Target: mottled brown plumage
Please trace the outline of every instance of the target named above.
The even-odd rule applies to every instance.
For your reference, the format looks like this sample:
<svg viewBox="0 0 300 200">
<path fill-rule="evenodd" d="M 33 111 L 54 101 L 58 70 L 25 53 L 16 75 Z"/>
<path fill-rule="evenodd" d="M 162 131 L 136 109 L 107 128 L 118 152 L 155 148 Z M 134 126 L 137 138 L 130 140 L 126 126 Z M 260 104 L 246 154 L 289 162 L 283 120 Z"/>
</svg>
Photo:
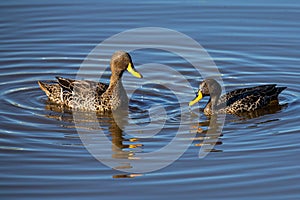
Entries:
<svg viewBox="0 0 300 200">
<path fill-rule="evenodd" d="M 123 51 L 117 51 L 112 56 L 110 64 L 112 73 L 110 79 L 109 85 L 102 83 L 84 80 L 76 80 L 57 77 L 57 82 L 51 84 L 38 81 L 40 88 L 45 92 L 49 99 L 51 101 L 57 104 L 63 105 L 72 109 L 81 110 L 102 112 L 109 111 L 128 106 L 128 98 L 126 92 L 123 87 L 121 79 L 124 71 L 127 69 L 131 74 L 139 78 L 143 76 L 134 69 L 131 58 L 129 54 Z"/>
<path fill-rule="evenodd" d="M 278 95 L 287 87 L 276 87 L 276 84 L 264 85 L 253 87 L 251 87 L 234 90 L 222 96 L 221 95 L 221 87 L 217 81 L 213 79 L 205 79 L 200 85 L 199 89 L 198 94 L 201 93 L 201 96 L 211 96 L 207 104 L 204 109 L 204 113 L 207 115 L 210 115 L 214 113 L 224 113 L 235 114 L 245 112 L 251 112 L 255 110 L 264 108 L 271 105 L 278 105 Z M 199 100 L 202 98 L 200 96 Z"/>
</svg>

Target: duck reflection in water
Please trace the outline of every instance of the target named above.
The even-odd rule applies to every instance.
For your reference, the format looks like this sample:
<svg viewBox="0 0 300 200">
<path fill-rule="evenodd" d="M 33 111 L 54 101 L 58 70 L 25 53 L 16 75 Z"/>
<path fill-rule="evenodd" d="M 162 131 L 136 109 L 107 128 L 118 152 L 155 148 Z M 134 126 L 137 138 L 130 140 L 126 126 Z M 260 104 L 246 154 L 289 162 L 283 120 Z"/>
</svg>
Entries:
<svg viewBox="0 0 300 200">
<path fill-rule="evenodd" d="M 130 161 L 136 159 L 135 153 L 139 151 L 142 146 L 139 142 L 139 138 L 125 136 L 122 129 L 127 123 L 128 113 L 122 111 L 120 115 L 118 116 L 113 115 L 113 113 L 106 113 L 80 112 L 73 112 L 69 109 L 61 105 L 57 105 L 50 101 L 47 101 L 45 108 L 51 111 L 46 117 L 58 120 L 63 122 L 65 127 L 70 128 L 75 128 L 86 129 L 86 133 L 79 133 L 82 140 L 82 135 L 92 138 L 99 141 L 98 134 L 99 136 L 99 131 L 103 131 L 106 136 L 111 142 L 111 151 L 106 150 L 102 151 L 108 153 L 107 157 L 110 157 L 112 160 L 117 161 L 118 165 L 114 166 L 114 169 L 125 169 L 132 168 Z M 113 178 L 133 178 L 137 176 L 141 176 L 141 174 L 135 174 L 127 173 L 129 174 L 114 175 Z M 75 124 L 74 117 L 77 119 Z M 89 132 L 92 130 L 91 134 Z"/>
<path fill-rule="evenodd" d="M 202 116 L 201 115 L 200 120 L 197 125 L 190 128 L 190 132 L 195 134 L 197 135 L 193 138 L 194 142 L 194 146 L 199 147 L 200 147 L 199 154 L 199 158 L 203 158 L 207 153 L 212 152 L 222 152 L 222 150 L 220 149 L 216 149 L 216 146 L 222 145 L 221 136 L 222 138 L 222 129 L 225 115 L 219 114 L 214 114 L 208 117 Z M 199 116 L 196 114 L 192 112 L 192 117 L 196 117 L 199 118 Z"/>
<path fill-rule="evenodd" d="M 122 116 L 118 117 L 108 114 L 97 115 L 96 120 L 94 117 L 95 113 L 83 112 L 73 113 L 66 108 L 48 102 L 46 105 L 46 109 L 51 111 L 47 117 L 56 119 L 62 121 L 65 126 L 71 131 L 75 128 L 84 129 L 83 133 L 78 134 L 82 140 L 85 136 L 94 138 L 91 140 L 92 145 L 100 140 L 104 141 L 104 138 L 96 138 L 101 130 L 110 141 L 111 142 L 106 142 L 108 147 L 100 146 L 101 152 L 98 153 L 106 154 L 106 158 L 112 160 L 116 163 L 112 168 L 119 170 L 134 169 L 134 164 L 132 163 L 139 159 L 135 153 L 148 151 L 143 145 L 149 144 L 147 148 L 152 147 L 157 140 L 161 143 L 160 139 L 151 138 L 149 139 L 134 137 L 125 133 L 123 127 L 128 126 L 127 115 L 128 113 Z M 182 140 L 194 140 L 194 145 L 200 152 L 199 156 L 204 156 L 201 154 L 206 154 L 210 152 L 216 152 L 222 150 L 215 149 L 216 145 L 221 145 L 220 136 L 221 136 L 220 127 L 222 127 L 218 121 L 218 116 L 211 116 L 211 119 L 200 123 L 197 126 L 197 120 L 192 120 L 196 122 L 179 134 Z M 130 173 L 124 173 L 122 174 L 113 175 L 113 178 L 133 178 L 142 174 Z M 79 121 L 74 126 L 74 113 Z M 169 127 L 173 127 L 175 121 L 171 121 L 171 125 L 166 129 L 170 131 Z M 186 113 L 188 119 L 190 113 Z M 92 128 L 93 133 L 89 133 Z M 167 138 L 166 143 L 170 142 Z M 162 147 L 159 145 L 155 147 Z"/>
</svg>

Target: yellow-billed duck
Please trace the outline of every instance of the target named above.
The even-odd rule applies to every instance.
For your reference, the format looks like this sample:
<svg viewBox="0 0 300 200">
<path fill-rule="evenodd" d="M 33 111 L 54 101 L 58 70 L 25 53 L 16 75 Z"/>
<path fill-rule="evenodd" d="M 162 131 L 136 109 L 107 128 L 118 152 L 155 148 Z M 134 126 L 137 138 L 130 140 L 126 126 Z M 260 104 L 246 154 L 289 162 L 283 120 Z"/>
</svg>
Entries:
<svg viewBox="0 0 300 200">
<path fill-rule="evenodd" d="M 57 104 L 66 106 L 72 109 L 90 111 L 94 111 L 101 112 L 115 110 L 121 107 L 126 107 L 128 104 L 128 98 L 125 90 L 123 87 L 121 79 L 124 72 L 126 70 L 134 76 L 138 78 L 142 78 L 141 74 L 135 70 L 131 57 L 127 52 L 122 51 L 118 51 L 113 54 L 110 62 L 111 72 L 110 82 L 109 85 L 99 82 L 90 81 L 86 80 L 76 80 L 57 77 L 57 82 L 51 84 L 45 83 L 38 81 L 39 86 L 47 95 L 49 100 Z"/>
<path fill-rule="evenodd" d="M 260 86 L 244 88 L 231 91 L 226 94 L 221 96 L 221 86 L 216 80 L 208 78 L 201 82 L 198 90 L 197 95 L 189 104 L 190 107 L 199 101 L 205 96 L 210 96 L 210 98 L 204 109 L 204 114 L 208 115 L 212 115 L 214 113 L 222 113 L 235 114 L 245 112 L 250 112 L 255 110 L 264 108 L 271 105 L 278 105 L 278 95 L 287 87 L 276 87 L 276 84 L 262 85 Z"/>
</svg>

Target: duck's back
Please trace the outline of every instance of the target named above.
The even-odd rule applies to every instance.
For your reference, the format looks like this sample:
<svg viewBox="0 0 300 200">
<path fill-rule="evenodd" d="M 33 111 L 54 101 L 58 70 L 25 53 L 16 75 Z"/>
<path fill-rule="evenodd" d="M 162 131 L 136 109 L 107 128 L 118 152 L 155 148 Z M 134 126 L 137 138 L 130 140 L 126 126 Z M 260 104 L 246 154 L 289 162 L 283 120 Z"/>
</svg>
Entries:
<svg viewBox="0 0 300 200">
<path fill-rule="evenodd" d="M 224 112 L 228 113 L 247 112 L 255 110 L 261 108 L 265 107 L 271 104 L 278 104 L 278 95 L 287 87 L 276 87 L 276 84 L 272 84 L 270 85 L 265 85 L 245 88 L 234 90 L 222 96 L 219 100 L 219 106 Z"/>
<path fill-rule="evenodd" d="M 107 89 L 108 87 L 108 85 L 100 82 L 91 81 L 87 80 L 78 80 L 68 79 L 60 77 L 56 77 L 60 86 L 65 90 L 70 92 L 75 91 L 81 93 L 85 93 L 91 91 L 92 91 L 98 94 L 99 95 L 103 94 Z"/>
<path fill-rule="evenodd" d="M 62 89 L 62 95 L 63 101 L 65 105 L 71 108 L 75 108 L 81 110 L 95 110 L 95 105 L 97 105 L 100 103 L 98 101 L 102 94 L 107 90 L 108 86 L 107 84 L 92 81 L 84 80 L 79 80 L 67 79 L 59 77 L 57 77 L 58 82 L 59 84 Z"/>
<path fill-rule="evenodd" d="M 108 86 L 107 84 L 92 81 L 82 80 L 78 80 L 68 79 L 60 77 L 56 77 L 58 82 L 59 83 L 43 83 L 39 81 L 40 88 L 45 92 L 49 99 L 51 101 L 57 104 L 64 105 L 70 108 L 74 108 L 82 110 L 96 110 L 97 105 L 99 107 L 101 97 L 103 93 L 107 90 Z"/>
</svg>

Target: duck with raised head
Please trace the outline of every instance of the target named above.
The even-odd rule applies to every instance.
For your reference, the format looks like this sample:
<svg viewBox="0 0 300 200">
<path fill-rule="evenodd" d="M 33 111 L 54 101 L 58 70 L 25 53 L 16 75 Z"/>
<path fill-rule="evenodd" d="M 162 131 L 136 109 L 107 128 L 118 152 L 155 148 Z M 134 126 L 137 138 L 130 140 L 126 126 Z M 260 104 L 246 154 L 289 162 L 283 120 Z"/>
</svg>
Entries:
<svg viewBox="0 0 300 200">
<path fill-rule="evenodd" d="M 128 98 L 125 90 L 122 83 L 121 79 L 123 74 L 126 70 L 134 76 L 138 78 L 142 78 L 142 76 L 139 72 L 135 70 L 131 57 L 127 52 L 122 51 L 118 51 L 113 54 L 110 62 L 111 72 L 110 82 L 109 85 L 99 82 L 90 81 L 86 80 L 76 80 L 57 77 L 57 82 L 51 84 L 39 81 L 38 82 L 39 86 L 46 94 L 51 102 L 68 107 L 69 108 L 78 110 L 102 112 L 116 110 L 122 107 L 128 106 Z"/>
<path fill-rule="evenodd" d="M 276 84 L 262 85 L 254 87 L 250 87 L 238 89 L 232 91 L 225 94 L 221 96 L 222 89 L 219 83 L 215 79 L 208 78 L 201 82 L 196 97 L 189 104 L 190 107 L 202 99 L 202 97 L 209 96 L 210 98 L 204 109 L 204 114 L 209 115 L 216 113 L 221 113 L 236 114 L 246 112 L 250 112 L 267 107 L 273 105 L 278 105 L 278 95 L 287 87 L 276 87 Z"/>
</svg>

